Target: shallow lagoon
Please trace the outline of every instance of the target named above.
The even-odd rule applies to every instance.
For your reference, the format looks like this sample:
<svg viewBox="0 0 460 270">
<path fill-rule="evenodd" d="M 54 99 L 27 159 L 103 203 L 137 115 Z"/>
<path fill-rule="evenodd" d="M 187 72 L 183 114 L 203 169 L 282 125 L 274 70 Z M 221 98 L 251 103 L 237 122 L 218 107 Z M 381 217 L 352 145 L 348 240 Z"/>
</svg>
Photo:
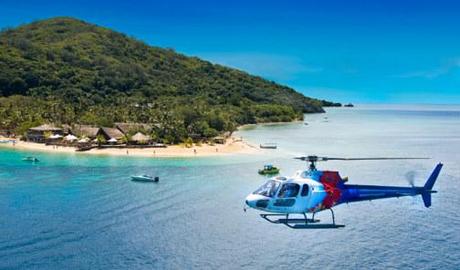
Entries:
<svg viewBox="0 0 460 270">
<path fill-rule="evenodd" d="M 354 269 L 361 268 L 458 269 L 460 260 L 460 215 L 457 210 L 460 205 L 460 106 L 402 106 L 365 105 L 354 108 L 329 109 L 326 114 L 306 115 L 307 125 L 300 123 L 255 126 L 239 131 L 238 135 L 253 143 L 277 142 L 280 148 L 262 155 L 209 158 L 169 159 L 106 157 L 34 153 L 0 149 L 0 265 L 0 269 L 68 269 L 89 268 L 142 269 L 146 268 L 167 269 L 257 269 L 278 268 L 307 269 L 316 267 Z M 445 166 L 435 187 L 440 192 L 433 195 L 433 206 L 429 209 L 424 208 L 420 198 L 403 198 L 344 205 L 335 208 L 337 222 L 347 224 L 343 230 L 294 230 L 262 220 L 255 211 L 242 212 L 244 197 L 265 181 L 256 171 L 266 163 L 275 163 L 288 175 L 306 165 L 291 158 L 300 154 L 312 154 L 336 156 L 431 156 L 432 160 L 339 163 L 335 162 L 320 163 L 318 168 L 337 169 L 353 183 L 407 185 L 406 174 L 415 170 L 416 184 L 422 184 L 438 161 L 444 162 Z M 128 176 L 139 173 L 148 173 L 160 176 L 160 184 L 132 183 Z M 35 164 L 23 163 L 20 158 L 31 154 L 38 156 L 42 162 Z M 329 219 L 329 213 L 319 214 L 319 219 Z"/>
</svg>

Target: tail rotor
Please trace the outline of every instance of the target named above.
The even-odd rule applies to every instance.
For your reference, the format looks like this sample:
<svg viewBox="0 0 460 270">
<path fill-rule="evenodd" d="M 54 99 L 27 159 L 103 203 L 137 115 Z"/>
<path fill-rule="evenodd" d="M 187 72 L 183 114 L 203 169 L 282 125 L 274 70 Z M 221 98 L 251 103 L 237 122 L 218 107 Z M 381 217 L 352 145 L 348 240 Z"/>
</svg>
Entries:
<svg viewBox="0 0 460 270">
<path fill-rule="evenodd" d="M 415 187 L 415 179 L 417 176 L 418 175 L 417 172 L 412 170 L 412 171 L 407 172 L 405 175 L 405 177 L 407 181 L 411 187 Z"/>
</svg>

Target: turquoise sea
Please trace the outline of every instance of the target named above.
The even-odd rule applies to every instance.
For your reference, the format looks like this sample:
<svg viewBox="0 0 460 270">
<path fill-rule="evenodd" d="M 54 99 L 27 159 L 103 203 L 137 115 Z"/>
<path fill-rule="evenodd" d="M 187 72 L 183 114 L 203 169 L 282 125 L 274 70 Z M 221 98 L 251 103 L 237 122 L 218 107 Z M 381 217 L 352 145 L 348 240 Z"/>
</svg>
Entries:
<svg viewBox="0 0 460 270">
<path fill-rule="evenodd" d="M 326 114 L 305 115 L 305 122 L 247 127 L 236 134 L 253 143 L 276 142 L 280 148 L 260 155 L 238 155 L 226 157 L 172 159 L 136 158 L 36 153 L 0 148 L 0 269 L 314 269 L 460 269 L 460 263 L 460 127 L 460 106 L 434 105 L 361 105 L 354 108 L 329 108 Z M 318 164 L 319 168 L 339 170 L 342 176 L 349 176 L 349 182 L 358 184 L 407 185 L 407 174 L 415 175 L 416 184 L 422 185 L 438 161 L 446 164 L 434 188 L 440 192 L 433 195 L 433 207 L 425 209 L 420 198 L 391 199 L 338 206 L 335 211 L 337 221 L 347 226 L 341 230 L 296 230 L 263 221 L 253 209 L 243 213 L 244 198 L 266 180 L 256 172 L 265 163 L 272 163 L 282 168 L 282 173 L 290 175 L 306 166 L 292 157 L 303 154 L 354 157 L 389 156 L 429 156 L 431 160 L 332 162 Z M 160 184 L 132 183 L 128 176 L 141 173 L 159 175 Z M 21 161 L 23 156 L 36 155 L 42 162 L 32 164 Z M 319 219 L 329 219 L 329 213 L 319 213 Z"/>
</svg>

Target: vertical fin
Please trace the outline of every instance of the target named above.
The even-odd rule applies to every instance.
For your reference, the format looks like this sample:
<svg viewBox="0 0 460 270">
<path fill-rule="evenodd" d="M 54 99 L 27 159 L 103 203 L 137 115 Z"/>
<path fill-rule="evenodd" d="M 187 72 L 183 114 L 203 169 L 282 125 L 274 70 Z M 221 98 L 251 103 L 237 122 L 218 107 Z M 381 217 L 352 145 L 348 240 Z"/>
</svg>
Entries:
<svg viewBox="0 0 460 270">
<path fill-rule="evenodd" d="M 433 187 L 442 168 L 443 164 L 441 163 L 439 163 L 435 168 L 425 184 L 424 187 L 425 190 L 432 190 Z"/>
<path fill-rule="evenodd" d="M 442 163 L 439 163 L 435 168 L 423 187 L 422 194 L 421 193 L 424 203 L 425 207 L 430 207 L 431 205 L 431 197 L 432 189 L 438 177 L 443 165 Z"/>
</svg>

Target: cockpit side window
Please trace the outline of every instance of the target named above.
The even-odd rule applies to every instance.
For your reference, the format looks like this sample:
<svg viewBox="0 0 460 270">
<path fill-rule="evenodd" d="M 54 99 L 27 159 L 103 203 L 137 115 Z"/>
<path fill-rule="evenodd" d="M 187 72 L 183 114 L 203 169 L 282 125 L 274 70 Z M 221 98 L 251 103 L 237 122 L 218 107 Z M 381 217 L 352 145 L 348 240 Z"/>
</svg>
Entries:
<svg viewBox="0 0 460 270">
<path fill-rule="evenodd" d="M 301 196 L 303 196 L 303 197 L 308 195 L 309 187 L 307 184 L 304 184 L 302 187 Z"/>
<path fill-rule="evenodd" d="M 268 197 L 274 197 L 280 185 L 280 182 L 272 180 L 269 180 L 263 185 L 255 191 L 252 193 Z"/>
<path fill-rule="evenodd" d="M 279 198 L 285 198 L 292 197 L 296 197 L 299 191 L 300 187 L 298 184 L 292 183 L 287 183 L 282 186 L 278 195 Z"/>
</svg>

